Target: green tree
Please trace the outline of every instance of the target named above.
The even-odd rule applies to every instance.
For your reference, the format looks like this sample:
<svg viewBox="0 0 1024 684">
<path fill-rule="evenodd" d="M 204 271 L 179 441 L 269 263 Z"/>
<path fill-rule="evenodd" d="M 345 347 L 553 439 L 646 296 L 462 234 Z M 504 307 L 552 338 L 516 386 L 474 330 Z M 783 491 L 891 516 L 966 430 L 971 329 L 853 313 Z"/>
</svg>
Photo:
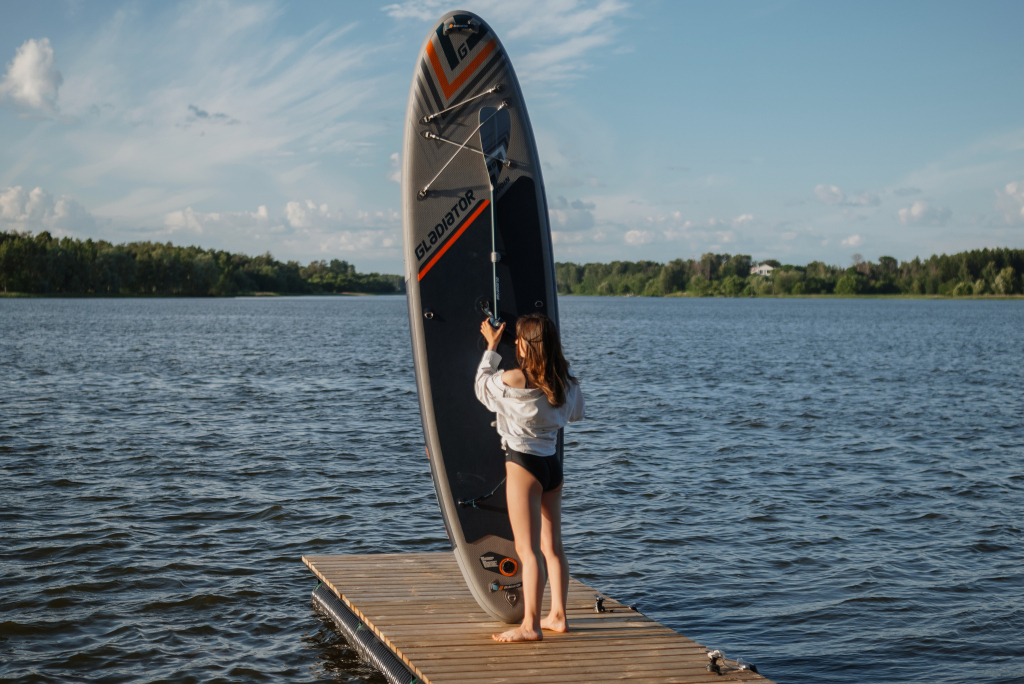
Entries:
<svg viewBox="0 0 1024 684">
<path fill-rule="evenodd" d="M 668 294 L 685 290 L 688 279 L 688 268 L 687 263 L 680 259 L 676 259 L 663 265 L 659 276 L 661 293 Z"/>
<path fill-rule="evenodd" d="M 849 296 L 860 294 L 864 289 L 864 277 L 853 268 L 851 267 L 846 274 L 841 277 L 836 284 L 835 291 L 836 294 Z"/>
<path fill-rule="evenodd" d="M 1006 267 L 1000 271 L 994 280 L 993 286 L 993 290 L 996 294 L 1005 295 L 1010 295 L 1018 291 L 1017 279 L 1013 267 Z"/>
<path fill-rule="evenodd" d="M 799 284 L 801 285 L 801 292 L 795 294 L 800 294 L 803 290 L 802 283 L 804 274 L 795 268 L 790 267 L 783 270 L 784 267 L 776 269 L 772 272 L 772 278 L 775 284 L 775 288 L 776 294 L 792 294 L 795 287 Z"/>
<path fill-rule="evenodd" d="M 732 297 L 736 297 L 741 296 L 746 286 L 746 280 L 736 275 L 729 275 L 721 281 L 721 291 L 725 296 Z"/>
<path fill-rule="evenodd" d="M 691 278 L 687 286 L 687 292 L 688 292 L 696 296 L 708 296 L 710 293 L 710 285 L 708 279 L 698 273 Z"/>
</svg>

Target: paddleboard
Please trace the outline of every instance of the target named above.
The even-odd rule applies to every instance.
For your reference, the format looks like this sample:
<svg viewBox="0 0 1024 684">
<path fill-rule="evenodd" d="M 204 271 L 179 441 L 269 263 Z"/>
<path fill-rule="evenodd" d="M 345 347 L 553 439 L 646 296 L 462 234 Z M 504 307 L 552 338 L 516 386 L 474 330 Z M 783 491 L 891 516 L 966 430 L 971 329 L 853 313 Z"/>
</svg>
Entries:
<svg viewBox="0 0 1024 684">
<path fill-rule="evenodd" d="M 504 457 L 492 414 L 474 397 L 474 377 L 486 345 L 478 329 L 485 318 L 499 318 L 508 324 L 499 348 L 503 369 L 515 368 L 514 333 L 517 317 L 538 311 L 558 322 L 556 286 L 547 211 L 539 158 L 521 89 L 502 43 L 488 24 L 472 12 L 454 11 L 441 16 L 425 39 L 415 68 L 408 103 L 402 161 L 402 199 L 405 271 L 415 369 L 427 455 L 444 524 L 465 580 L 480 606 L 494 618 L 511 623 L 522 620 L 521 574 L 506 506 Z M 562 459 L 561 433 L 557 458 Z"/>
</svg>

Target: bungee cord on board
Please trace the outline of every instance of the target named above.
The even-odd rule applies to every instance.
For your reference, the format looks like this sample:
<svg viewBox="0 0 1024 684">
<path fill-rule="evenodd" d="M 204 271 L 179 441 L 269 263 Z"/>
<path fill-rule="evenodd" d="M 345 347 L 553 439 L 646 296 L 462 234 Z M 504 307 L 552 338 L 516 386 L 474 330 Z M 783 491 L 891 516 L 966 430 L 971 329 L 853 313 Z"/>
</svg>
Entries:
<svg viewBox="0 0 1024 684">
<path fill-rule="evenodd" d="M 498 484 L 490 493 L 470 499 L 464 500 L 458 500 L 457 504 L 463 507 L 472 507 L 476 508 L 478 503 L 492 497 L 497 491 L 506 481 L 507 478 L 503 478 Z"/>
<path fill-rule="evenodd" d="M 483 125 L 492 118 L 500 111 L 510 106 L 509 100 L 503 100 L 493 113 L 477 126 L 466 140 L 461 144 L 459 148 L 430 181 L 419 191 L 418 196 L 421 199 L 425 199 L 429 190 L 432 185 L 441 175 L 469 142 L 478 132 Z"/>
<path fill-rule="evenodd" d="M 472 101 L 493 93 L 501 92 L 504 87 L 500 84 L 496 84 L 490 88 L 474 96 L 469 97 L 462 101 L 449 107 L 429 115 L 423 116 L 420 120 L 421 124 L 426 124 L 448 112 L 458 108 Z"/>
<path fill-rule="evenodd" d="M 501 164 L 506 168 L 511 168 L 515 162 L 509 159 L 502 159 L 489 154 L 472 146 L 466 145 L 464 149 L 480 154 L 485 157 Z M 423 131 L 422 134 L 425 139 L 440 141 L 451 145 L 460 146 L 458 142 L 439 136 L 429 131 Z"/>
</svg>

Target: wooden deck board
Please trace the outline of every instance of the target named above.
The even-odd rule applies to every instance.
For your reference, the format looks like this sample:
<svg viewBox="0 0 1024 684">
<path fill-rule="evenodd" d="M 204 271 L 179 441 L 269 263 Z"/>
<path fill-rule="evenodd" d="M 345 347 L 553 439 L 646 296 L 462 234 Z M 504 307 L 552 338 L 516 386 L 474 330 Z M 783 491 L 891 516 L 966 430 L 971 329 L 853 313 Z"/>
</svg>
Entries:
<svg viewBox="0 0 1024 684">
<path fill-rule="evenodd" d="M 507 684 L 624 681 L 639 684 L 695 683 L 733 681 L 769 681 L 748 671 L 720 676 L 706 671 L 706 648 L 572 578 L 567 609 L 570 631 L 565 634 L 546 633 L 543 642 L 499 644 L 490 637 L 510 627 L 492 619 L 478 607 L 463 579 L 452 553 L 410 553 L 303 557 L 303 561 L 413 673 L 427 684 Z M 594 613 L 595 596 L 604 596 L 607 613 Z"/>
</svg>

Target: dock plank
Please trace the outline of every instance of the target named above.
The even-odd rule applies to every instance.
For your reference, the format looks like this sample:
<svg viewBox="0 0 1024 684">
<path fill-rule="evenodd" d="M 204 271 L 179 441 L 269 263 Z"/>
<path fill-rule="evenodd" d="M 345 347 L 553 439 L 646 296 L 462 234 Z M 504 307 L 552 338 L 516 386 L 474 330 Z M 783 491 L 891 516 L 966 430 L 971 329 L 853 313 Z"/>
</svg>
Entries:
<svg viewBox="0 0 1024 684">
<path fill-rule="evenodd" d="M 326 555 L 304 556 L 302 561 L 424 684 L 461 684 L 466 683 L 507 684 L 627 681 L 633 684 L 700 683 L 730 681 L 771 682 L 751 672 L 734 672 L 721 676 L 707 672 L 705 647 L 577 580 L 571 578 L 567 609 L 570 631 L 565 634 L 546 633 L 542 642 L 503 644 L 492 641 L 491 636 L 510 627 L 492 619 L 477 606 L 451 553 L 411 553 L 403 554 Z M 596 596 L 604 597 L 605 614 L 593 611 Z M 545 594 L 545 610 L 550 598 Z"/>
</svg>

